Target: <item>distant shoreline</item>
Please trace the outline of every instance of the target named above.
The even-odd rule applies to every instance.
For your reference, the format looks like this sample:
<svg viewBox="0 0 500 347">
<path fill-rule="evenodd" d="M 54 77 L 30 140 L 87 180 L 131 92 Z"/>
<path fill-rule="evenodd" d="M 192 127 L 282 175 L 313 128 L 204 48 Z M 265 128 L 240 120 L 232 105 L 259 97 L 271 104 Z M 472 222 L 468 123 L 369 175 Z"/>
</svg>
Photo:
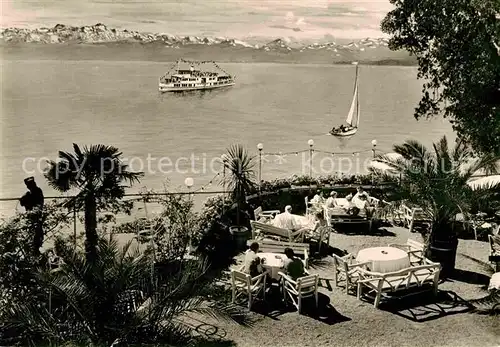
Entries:
<svg viewBox="0 0 500 347">
<path fill-rule="evenodd" d="M 59 24 L 52 28 L 27 29 L 9 28 L 0 31 L 0 49 L 3 60 L 106 60 L 169 62 L 181 58 L 195 60 L 212 60 L 223 63 L 271 63 L 304 64 L 349 64 L 355 60 L 364 65 L 415 66 L 417 61 L 405 51 L 389 51 L 387 39 L 364 39 L 345 44 L 330 42 L 296 46 L 292 46 L 284 39 L 276 39 L 262 45 L 252 45 L 242 41 L 228 38 L 215 38 L 192 36 L 185 37 L 163 34 L 145 33 L 109 28 L 103 24 L 97 24 L 90 26 L 76 27 Z"/>
<path fill-rule="evenodd" d="M 145 45 L 136 43 L 118 44 L 52 44 L 22 43 L 10 44 L 0 43 L 0 51 L 1 59 L 5 61 L 28 60 L 37 60 L 86 61 L 126 61 L 173 62 L 181 58 L 195 60 L 213 60 L 220 63 L 262 63 L 295 64 L 349 65 L 354 61 L 358 61 L 360 65 L 393 66 L 417 66 L 416 61 L 403 52 L 395 52 L 396 58 L 388 58 L 375 56 L 366 58 L 353 56 L 348 59 L 344 57 L 332 57 L 329 52 L 319 51 L 301 52 L 297 51 L 285 52 L 273 52 L 257 51 L 251 48 L 220 47 L 196 45 L 174 48 L 155 45 Z"/>
</svg>

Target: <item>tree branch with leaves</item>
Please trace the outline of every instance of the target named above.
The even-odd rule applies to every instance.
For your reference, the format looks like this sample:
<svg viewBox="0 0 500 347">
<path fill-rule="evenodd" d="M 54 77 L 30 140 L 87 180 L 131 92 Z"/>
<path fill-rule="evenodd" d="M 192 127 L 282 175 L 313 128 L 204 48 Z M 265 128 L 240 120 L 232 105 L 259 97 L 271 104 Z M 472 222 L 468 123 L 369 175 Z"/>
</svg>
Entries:
<svg viewBox="0 0 500 347">
<path fill-rule="evenodd" d="M 433 117 L 441 114 L 449 119 L 458 135 L 472 145 L 476 152 L 500 154 L 500 0 L 389 0 L 396 7 L 389 12 L 381 24 L 382 32 L 392 35 L 388 46 L 393 50 L 405 49 L 418 58 L 418 77 L 424 80 L 423 95 L 414 115 L 416 119 Z"/>
</svg>

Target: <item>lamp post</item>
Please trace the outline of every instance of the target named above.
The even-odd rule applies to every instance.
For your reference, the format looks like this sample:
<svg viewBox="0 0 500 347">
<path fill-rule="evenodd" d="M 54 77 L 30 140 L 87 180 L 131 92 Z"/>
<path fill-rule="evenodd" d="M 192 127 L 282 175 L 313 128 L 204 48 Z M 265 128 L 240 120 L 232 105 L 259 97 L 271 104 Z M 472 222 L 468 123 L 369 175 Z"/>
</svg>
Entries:
<svg viewBox="0 0 500 347">
<path fill-rule="evenodd" d="M 375 158 L 376 154 L 376 151 L 377 141 L 378 140 L 374 139 L 371 141 L 372 147 L 373 158 Z"/>
<path fill-rule="evenodd" d="M 372 147 L 373 159 L 375 159 L 376 155 L 376 149 L 377 141 L 378 140 L 374 139 L 371 141 Z M 372 189 L 374 185 L 374 174 L 373 171 L 371 175 L 372 177 Z"/>
<path fill-rule="evenodd" d="M 311 138 L 309 141 L 308 139 L 309 151 L 309 176 L 312 177 L 312 173 L 313 155 L 313 148 L 314 142 Z"/>
<path fill-rule="evenodd" d="M 261 191 L 262 173 L 262 155 L 263 145 L 262 143 L 258 143 L 257 146 L 258 151 L 259 149 L 259 178 L 258 176 L 259 184 L 259 194 Z"/>
<path fill-rule="evenodd" d="M 193 178 L 189 177 L 187 177 L 184 182 L 184 183 L 188 190 L 188 198 L 190 203 L 192 201 L 191 196 L 190 190 L 194 183 L 194 182 Z M 192 244 L 191 235 L 189 235 L 188 250 L 190 253 L 192 249 Z M 189 223 L 189 219 L 188 217 L 187 223 L 187 227 L 188 233 L 190 228 Z"/>
<path fill-rule="evenodd" d="M 223 215 L 225 212 L 225 203 L 226 185 L 226 180 L 225 175 L 226 171 L 226 167 L 228 159 L 228 157 L 226 154 L 222 154 L 221 157 L 222 162 L 223 166 L 223 192 L 222 196 L 223 200 L 223 205 L 222 209 Z"/>
</svg>

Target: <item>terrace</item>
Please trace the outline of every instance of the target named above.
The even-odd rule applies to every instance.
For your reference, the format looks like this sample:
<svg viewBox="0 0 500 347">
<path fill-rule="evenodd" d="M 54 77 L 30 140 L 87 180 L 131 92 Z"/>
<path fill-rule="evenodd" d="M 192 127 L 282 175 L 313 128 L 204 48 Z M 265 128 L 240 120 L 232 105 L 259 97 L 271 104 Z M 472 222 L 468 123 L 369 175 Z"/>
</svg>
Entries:
<svg viewBox="0 0 500 347">
<path fill-rule="evenodd" d="M 32 322 L 24 323 L 21 312 L 32 312 L 23 304 L 34 300 L 47 309 L 36 309 L 45 321 L 55 322 L 49 340 L 53 342 L 69 329 L 72 334 L 86 336 L 80 318 L 64 313 L 76 306 L 91 317 L 93 331 L 109 345 L 120 340 L 121 331 L 133 329 L 121 321 L 126 318 L 161 330 L 154 334 L 170 334 L 181 325 L 187 329 L 182 337 L 192 342 L 197 339 L 214 341 L 218 345 L 292 345 L 371 345 L 430 345 L 451 346 L 477 344 L 492 346 L 498 338 L 498 317 L 478 313 L 495 313 L 495 283 L 492 276 L 496 258 L 490 257 L 496 241 L 492 238 L 498 231 L 496 222 L 461 221 L 458 225 L 468 226 L 458 232 L 459 241 L 451 270 L 447 259 L 436 260 L 428 250 L 425 235 L 433 230 L 433 214 L 408 202 L 398 204 L 393 194 L 404 189 L 405 180 L 385 182 L 375 175 L 315 179 L 307 176 L 269 182 L 241 191 L 241 165 L 244 152 L 235 147 L 224 164 L 235 183 L 224 181 L 224 188 L 231 187 L 231 192 L 190 191 L 194 180 L 186 179 L 187 192 L 144 192 L 114 199 L 113 210 L 100 209 L 98 215 L 100 241 L 95 261 L 88 256 L 88 228 L 84 206 L 61 204 L 66 199 L 71 202 L 76 198 L 65 197 L 44 207 L 44 227 L 47 232 L 43 250 L 53 249 L 57 257 L 43 251 L 42 260 L 30 256 L 32 226 L 29 213 L 19 213 L 2 225 L 0 245 L 2 254 L 0 265 L 6 275 L 0 284 L 5 306 L 18 313 L 13 324 L 20 329 L 33 329 Z M 246 289 L 242 281 L 254 281 L 243 269 L 247 245 L 258 242 L 262 250 L 255 255 L 267 260 L 261 265 L 266 274 L 259 277 L 260 297 L 253 291 L 233 301 L 233 289 Z M 38 286 L 29 287 L 15 278 L 23 278 L 32 271 L 47 271 L 39 265 L 47 254 L 49 270 L 44 276 L 61 276 L 58 282 L 40 282 Z M 303 275 L 291 278 L 286 264 L 286 248 L 292 248 L 304 264 Z M 80 270 L 90 276 L 78 290 L 64 280 L 73 281 L 78 264 L 84 264 L 89 263 L 98 268 L 86 267 Z M 221 309 L 246 327 L 230 324 L 202 313 Z M 194 212 L 193 201 L 200 195 L 211 195 L 200 210 Z M 105 273 L 114 278 L 99 284 L 100 292 L 94 292 L 98 273 Z M 107 336 L 97 332 L 111 322 L 119 328 Z M 176 294 L 179 285 L 183 294 L 171 302 L 157 299 Z M 319 193 L 329 195 L 334 189 L 338 196 L 323 202 Z M 94 306 L 87 303 L 100 300 L 104 292 L 107 302 Z M 361 184 L 370 197 L 364 200 L 364 193 L 354 194 Z M 62 294 L 76 297 L 68 307 Z M 124 267 L 142 266 L 140 270 L 129 273 Z M 292 213 L 282 213 L 287 205 L 291 205 Z M 29 300 L 17 296 L 28 291 Z M 105 240 L 111 234 L 118 244 Z M 197 270 L 200 262 L 209 266 Z M 180 311 L 168 311 L 181 304 Z M 295 296 L 306 295 L 300 303 Z M 12 313 L 4 311 L 8 322 Z M 123 218 L 124 211 L 133 215 Z M 143 334 L 132 339 L 145 339 Z"/>
</svg>

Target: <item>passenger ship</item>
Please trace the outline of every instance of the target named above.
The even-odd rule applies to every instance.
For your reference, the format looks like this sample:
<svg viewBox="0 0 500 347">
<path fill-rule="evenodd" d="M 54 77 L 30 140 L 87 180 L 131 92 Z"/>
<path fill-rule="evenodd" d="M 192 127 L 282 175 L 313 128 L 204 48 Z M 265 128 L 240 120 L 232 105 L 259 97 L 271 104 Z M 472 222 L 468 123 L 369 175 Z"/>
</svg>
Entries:
<svg viewBox="0 0 500 347">
<path fill-rule="evenodd" d="M 233 86 L 235 83 L 235 77 L 231 75 L 218 66 L 214 61 L 191 61 L 180 59 L 176 63 L 167 73 L 159 78 L 159 92 L 178 92 L 200 90 L 206 90 L 224 87 Z M 223 73 L 208 71 L 203 71 L 194 67 L 201 64 L 212 64 Z M 190 69 L 180 69 L 181 62 L 190 65 Z"/>
</svg>

